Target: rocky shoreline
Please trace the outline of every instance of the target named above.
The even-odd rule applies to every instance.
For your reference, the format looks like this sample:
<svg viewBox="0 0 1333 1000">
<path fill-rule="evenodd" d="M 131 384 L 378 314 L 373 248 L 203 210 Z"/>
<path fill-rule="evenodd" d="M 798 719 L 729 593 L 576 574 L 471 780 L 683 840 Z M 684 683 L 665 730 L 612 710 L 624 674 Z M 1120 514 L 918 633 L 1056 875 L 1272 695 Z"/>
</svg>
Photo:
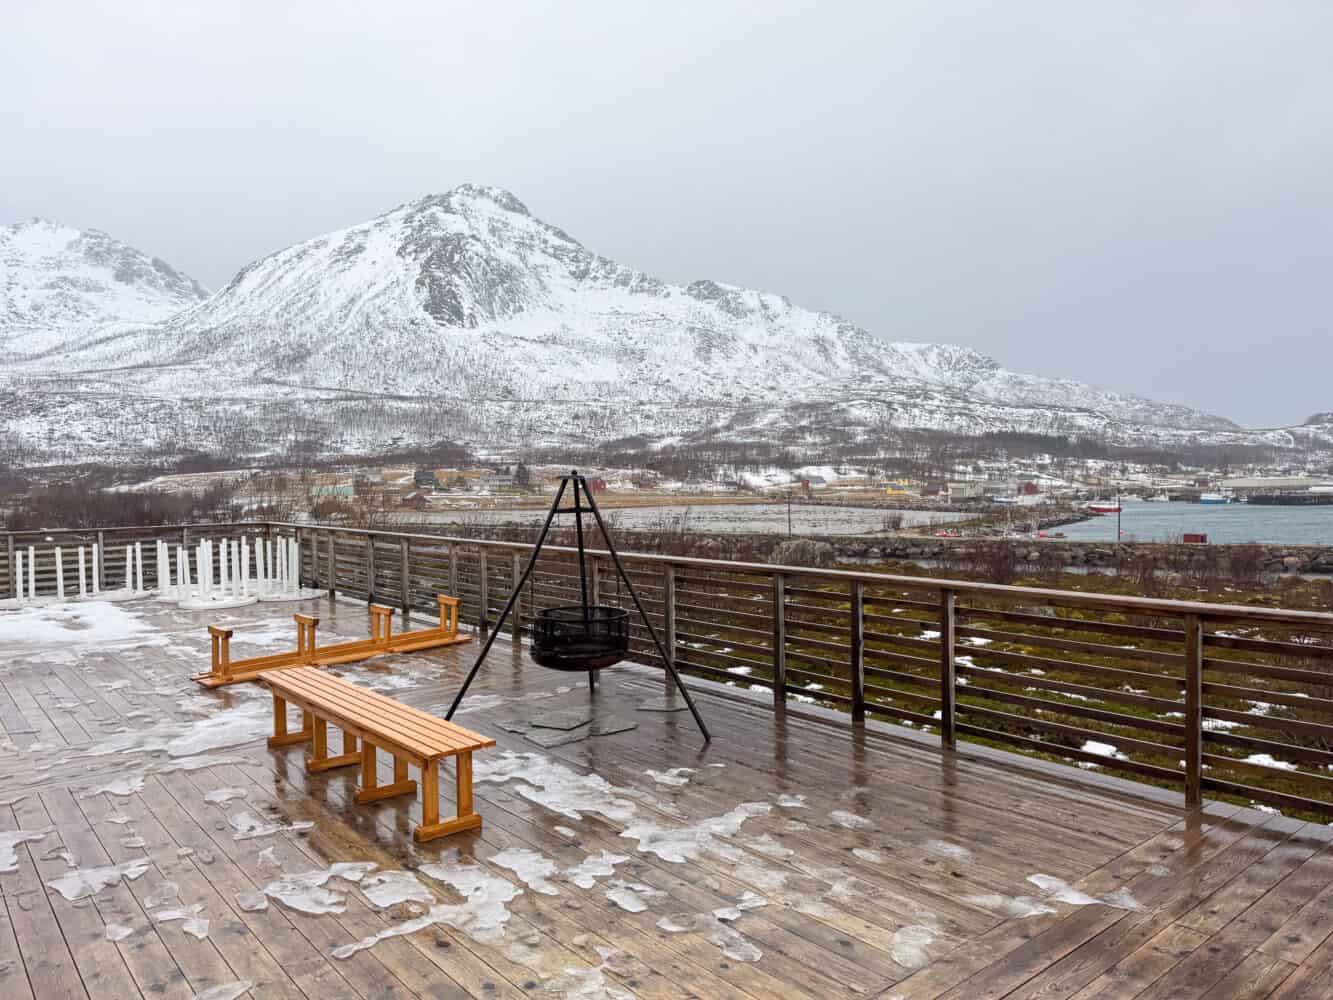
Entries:
<svg viewBox="0 0 1333 1000">
<path fill-rule="evenodd" d="M 805 539 L 810 551 L 821 550 L 833 561 L 854 562 L 905 561 L 931 566 L 962 566 L 990 560 L 998 547 L 1009 551 L 1014 564 L 1043 569 L 1100 570 L 1151 560 L 1166 569 L 1183 571 L 1208 564 L 1236 572 L 1242 565 L 1246 572 L 1333 575 L 1333 547 L 1262 544 L 1192 544 L 1149 542 L 1108 543 L 1051 539 L 922 536 L 907 533 L 889 535 L 829 536 Z M 775 552 L 794 541 L 785 535 L 754 533 L 703 534 L 672 532 L 621 530 L 616 532 L 617 547 L 624 552 L 640 552 L 737 561 L 772 562 Z M 531 525 L 480 525 L 441 532 L 436 525 L 429 533 L 530 543 L 536 532 Z M 572 529 L 552 530 L 550 545 L 574 545 Z M 596 548 L 599 539 L 588 543 Z"/>
</svg>

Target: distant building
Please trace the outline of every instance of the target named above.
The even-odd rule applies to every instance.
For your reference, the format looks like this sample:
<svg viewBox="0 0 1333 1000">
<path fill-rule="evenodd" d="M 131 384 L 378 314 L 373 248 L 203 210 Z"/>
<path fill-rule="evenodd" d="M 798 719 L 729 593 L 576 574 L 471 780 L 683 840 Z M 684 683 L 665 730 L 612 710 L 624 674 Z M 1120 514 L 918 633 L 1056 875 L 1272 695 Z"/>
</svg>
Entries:
<svg viewBox="0 0 1333 1000">
<path fill-rule="evenodd" d="M 311 496 L 316 499 L 339 498 L 352 498 L 355 494 L 355 488 L 352 483 L 344 484 L 318 484 L 311 487 Z"/>
<path fill-rule="evenodd" d="M 499 469 L 489 470 L 481 477 L 480 484 L 487 489 L 512 488 L 515 484 L 513 467 L 504 467 Z"/>
<path fill-rule="evenodd" d="M 985 484 L 979 481 L 967 480 L 965 481 L 949 481 L 946 485 L 948 498 L 955 500 L 972 499 L 985 495 Z"/>
<path fill-rule="evenodd" d="M 439 483 L 435 472 L 428 469 L 417 469 L 413 477 L 414 485 L 420 489 L 434 489 L 438 487 Z"/>
<path fill-rule="evenodd" d="M 400 506 L 406 509 L 421 511 L 430 509 L 431 505 L 429 498 L 424 493 L 412 493 L 402 498 L 400 502 Z"/>
</svg>

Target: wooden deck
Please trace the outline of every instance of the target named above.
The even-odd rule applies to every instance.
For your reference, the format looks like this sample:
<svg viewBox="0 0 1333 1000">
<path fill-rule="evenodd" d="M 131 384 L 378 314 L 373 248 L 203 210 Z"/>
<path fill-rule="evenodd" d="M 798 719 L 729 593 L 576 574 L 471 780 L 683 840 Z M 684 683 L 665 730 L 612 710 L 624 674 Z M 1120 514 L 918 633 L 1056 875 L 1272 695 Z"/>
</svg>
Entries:
<svg viewBox="0 0 1333 1000">
<path fill-rule="evenodd" d="M 208 692 L 188 680 L 208 663 L 210 619 L 236 629 L 236 648 L 257 637 L 256 653 L 288 644 L 291 605 L 261 605 L 210 618 L 142 602 L 121 606 L 54 641 L 45 628 L 30 641 L 0 638 L 0 870 L 11 830 L 45 835 L 15 846 L 15 871 L 0 874 L 0 998 L 257 996 L 322 998 L 584 996 L 663 998 L 874 997 L 1333 997 L 1333 829 L 1225 804 L 1186 815 L 1177 800 L 1101 776 L 966 748 L 952 755 L 886 726 L 863 730 L 746 700 L 741 690 L 695 685 L 715 741 L 704 747 L 688 713 L 641 710 L 664 691 L 660 676 L 628 667 L 604 671 L 591 702 L 598 721 L 629 720 L 638 727 L 546 749 L 496 723 L 591 704 L 585 679 L 538 669 L 500 642 L 457 720 L 499 742 L 477 756 L 477 804 L 483 830 L 420 846 L 411 840 L 419 803 L 352 804 L 353 775 L 304 773 L 302 748 L 267 751 L 268 695 L 250 684 Z M 476 651 L 475 644 L 335 670 L 417 706 L 442 712 Z M 358 886 L 325 872 L 335 913 L 303 913 L 274 895 L 309 890 L 333 862 L 372 862 L 382 870 L 408 869 L 427 898 L 379 905 Z M 47 882 L 138 861 L 93 895 L 71 901 Z M 364 635 L 365 607 L 312 602 L 330 633 Z M 421 928 L 338 958 L 334 950 L 416 919 Z M 609 872 L 577 879 L 568 871 L 606 852 Z M 251 896 L 272 888 L 262 911 Z"/>
</svg>

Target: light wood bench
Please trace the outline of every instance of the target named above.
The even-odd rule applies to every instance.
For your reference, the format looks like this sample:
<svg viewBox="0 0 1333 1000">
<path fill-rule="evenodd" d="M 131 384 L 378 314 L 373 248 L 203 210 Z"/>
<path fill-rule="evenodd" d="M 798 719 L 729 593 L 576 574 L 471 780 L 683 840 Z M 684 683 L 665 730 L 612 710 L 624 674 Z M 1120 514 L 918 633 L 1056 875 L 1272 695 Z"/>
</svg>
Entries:
<svg viewBox="0 0 1333 1000">
<path fill-rule="evenodd" d="M 363 660 L 386 654 L 416 652 L 471 641 L 471 636 L 458 634 L 460 599 L 441 594 L 437 596 L 440 624 L 428 628 L 392 634 L 392 618 L 396 609 L 381 605 L 370 604 L 371 638 L 318 647 L 316 634 L 319 618 L 303 614 L 293 615 L 297 630 L 297 648 L 293 651 L 238 660 L 231 660 L 230 651 L 233 630 L 214 625 L 207 626 L 211 642 L 211 666 L 208 672 L 195 675 L 192 679 L 208 688 L 254 680 L 264 672 L 292 667 L 333 665 Z"/>
<path fill-rule="evenodd" d="M 269 687 L 273 695 L 274 733 L 267 743 L 273 748 L 310 742 L 313 748 L 306 760 L 307 770 L 314 772 L 361 764 L 361 782 L 354 801 L 367 803 L 416 792 L 418 782 L 408 778 L 408 763 L 419 769 L 422 789 L 422 823 L 413 831 L 417 841 L 425 841 L 481 826 L 482 819 L 473 808 L 472 752 L 496 745 L 492 739 L 311 667 L 297 667 L 261 673 L 258 679 Z M 456 757 L 456 817 L 440 821 L 438 768 L 441 759 Z M 376 751 L 383 750 L 394 758 L 394 779 L 391 784 L 379 785 Z M 329 756 L 327 727 L 331 723 L 343 732 L 342 753 Z M 288 730 L 287 707 L 289 703 L 303 710 L 302 729 L 296 733 Z"/>
</svg>

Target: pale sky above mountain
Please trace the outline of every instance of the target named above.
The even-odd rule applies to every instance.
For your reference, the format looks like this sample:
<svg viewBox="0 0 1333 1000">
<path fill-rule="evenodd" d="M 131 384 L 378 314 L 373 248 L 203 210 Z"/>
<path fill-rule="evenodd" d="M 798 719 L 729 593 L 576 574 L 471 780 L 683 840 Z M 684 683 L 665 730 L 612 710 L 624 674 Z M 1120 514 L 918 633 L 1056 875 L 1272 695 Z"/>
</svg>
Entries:
<svg viewBox="0 0 1333 1000">
<path fill-rule="evenodd" d="M 1333 406 L 1333 283 L 1328 278 L 1333 217 L 1333 7 L 1325 2 L 1032 2 L 726 3 L 347 3 L 286 0 L 282 3 L 48 2 L 7 6 L 0 38 L 0 223 L 37 215 L 106 231 L 218 288 L 250 259 L 465 181 L 502 186 L 594 251 L 677 282 L 704 277 L 783 293 L 802 305 L 834 311 L 888 339 L 965 343 L 1018 370 L 1065 376 L 1199 407 L 1256 427 L 1292 423 Z"/>
</svg>

